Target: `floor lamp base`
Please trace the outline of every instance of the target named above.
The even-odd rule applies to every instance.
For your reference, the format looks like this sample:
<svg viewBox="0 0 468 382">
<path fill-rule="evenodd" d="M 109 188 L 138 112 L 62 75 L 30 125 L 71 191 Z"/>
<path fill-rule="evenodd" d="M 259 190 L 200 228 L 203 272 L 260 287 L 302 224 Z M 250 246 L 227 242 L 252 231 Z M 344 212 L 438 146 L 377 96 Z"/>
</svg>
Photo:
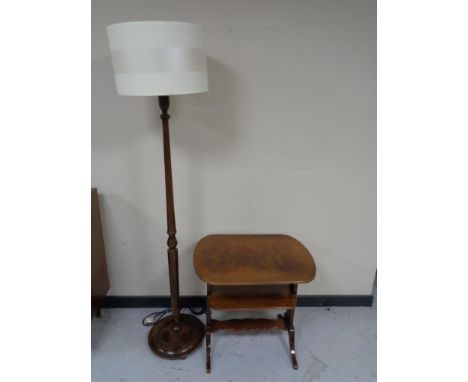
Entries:
<svg viewBox="0 0 468 382">
<path fill-rule="evenodd" d="M 172 315 L 164 318 L 155 324 L 150 330 L 148 338 L 148 342 L 151 349 L 155 354 L 161 357 L 169 359 L 177 359 L 186 358 L 186 356 L 198 347 L 204 337 L 205 327 L 201 321 L 192 315 L 184 314 L 180 314 L 179 323 L 180 329 L 177 331 L 173 330 L 174 324 Z"/>
</svg>

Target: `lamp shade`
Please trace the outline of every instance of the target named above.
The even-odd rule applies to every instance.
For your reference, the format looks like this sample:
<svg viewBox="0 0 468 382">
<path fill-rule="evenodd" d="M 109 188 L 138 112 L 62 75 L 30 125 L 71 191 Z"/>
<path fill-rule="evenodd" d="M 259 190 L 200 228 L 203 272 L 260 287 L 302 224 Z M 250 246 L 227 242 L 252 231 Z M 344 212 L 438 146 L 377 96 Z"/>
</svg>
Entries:
<svg viewBox="0 0 468 382">
<path fill-rule="evenodd" d="M 203 49 L 203 29 L 200 25 L 182 22 L 154 21 L 144 21 L 140 22 L 128 22 L 109 25 L 107 31 L 118 95 L 147 96 L 185 94 L 203 92 L 208 91 L 208 85 L 205 53 Z"/>
</svg>

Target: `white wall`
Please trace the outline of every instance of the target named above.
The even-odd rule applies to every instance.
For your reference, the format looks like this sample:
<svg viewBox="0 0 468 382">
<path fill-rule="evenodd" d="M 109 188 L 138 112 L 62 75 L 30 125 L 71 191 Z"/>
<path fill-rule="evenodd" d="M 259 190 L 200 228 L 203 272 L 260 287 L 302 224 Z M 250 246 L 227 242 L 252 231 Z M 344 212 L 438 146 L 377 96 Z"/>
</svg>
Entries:
<svg viewBox="0 0 468 382">
<path fill-rule="evenodd" d="M 192 0 L 92 0 L 92 185 L 99 188 L 111 286 L 110 295 L 169 295 L 166 249 L 166 228 L 162 140 L 157 99 L 148 97 L 123 97 L 116 94 L 104 26 L 115 22 L 143 20 L 172 20 L 196 22 L 205 26 L 210 89 L 209 93 L 171 97 L 170 115 L 176 215 L 178 232 L 181 294 L 203 294 L 206 288 L 193 271 L 192 252 L 197 240 L 210 233 L 286 233 L 297 237 L 313 253 L 317 266 L 316 280 L 299 288 L 299 294 L 370 294 L 376 267 L 376 6 L 373 0 L 272 1 Z"/>
</svg>

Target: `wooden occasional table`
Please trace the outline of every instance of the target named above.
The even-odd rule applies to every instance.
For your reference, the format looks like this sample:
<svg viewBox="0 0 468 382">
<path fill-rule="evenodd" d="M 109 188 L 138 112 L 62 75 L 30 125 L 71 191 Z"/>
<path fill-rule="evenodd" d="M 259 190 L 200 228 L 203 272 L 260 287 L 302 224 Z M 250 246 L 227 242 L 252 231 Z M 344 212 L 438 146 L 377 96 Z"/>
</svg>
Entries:
<svg viewBox="0 0 468 382">
<path fill-rule="evenodd" d="M 316 271 L 315 263 L 310 253 L 298 240 L 286 235 L 274 235 L 209 235 L 199 241 L 194 251 L 194 267 L 197 274 L 207 285 L 206 335 L 206 369 L 209 374 L 211 367 L 211 334 L 219 330 L 249 330 L 256 331 L 276 329 L 288 331 L 292 368 L 297 369 L 294 328 L 293 321 L 297 298 L 298 283 L 307 283 L 314 279 Z M 277 309 L 287 309 L 283 315 L 279 314 L 276 319 L 244 319 L 216 320 L 211 318 L 211 309 L 223 311 L 235 311 Z"/>
</svg>

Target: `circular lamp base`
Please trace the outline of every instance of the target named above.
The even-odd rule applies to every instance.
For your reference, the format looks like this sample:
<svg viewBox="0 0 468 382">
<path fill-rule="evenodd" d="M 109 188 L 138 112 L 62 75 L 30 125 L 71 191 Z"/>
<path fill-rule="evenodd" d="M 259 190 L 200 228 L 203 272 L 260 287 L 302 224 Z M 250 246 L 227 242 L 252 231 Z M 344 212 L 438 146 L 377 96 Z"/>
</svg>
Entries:
<svg viewBox="0 0 468 382">
<path fill-rule="evenodd" d="M 196 349 L 204 337 L 205 327 L 203 323 L 194 316 L 186 314 L 180 314 L 179 319 L 179 330 L 175 332 L 174 327 L 173 316 L 168 316 L 161 320 L 152 327 L 149 333 L 148 342 L 151 349 L 155 354 L 163 358 L 174 359 L 186 358 L 189 353 Z"/>
</svg>

